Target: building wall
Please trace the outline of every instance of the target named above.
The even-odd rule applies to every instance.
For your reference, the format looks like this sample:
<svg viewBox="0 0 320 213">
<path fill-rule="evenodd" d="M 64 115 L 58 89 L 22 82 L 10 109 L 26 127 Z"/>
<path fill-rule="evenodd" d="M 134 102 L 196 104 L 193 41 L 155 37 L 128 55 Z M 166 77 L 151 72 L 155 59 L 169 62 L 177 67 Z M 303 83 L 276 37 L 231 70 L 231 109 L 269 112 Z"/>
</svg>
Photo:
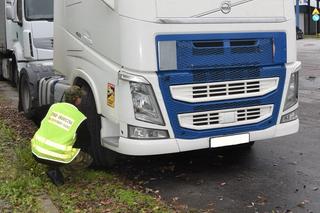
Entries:
<svg viewBox="0 0 320 213">
<path fill-rule="evenodd" d="M 311 34 L 309 35 L 315 35 L 316 33 L 316 25 L 317 23 L 312 20 L 312 13 L 315 8 L 315 6 L 316 8 L 316 2 L 315 5 L 311 2 L 311 6 L 309 10 L 308 6 L 304 5 L 300 5 L 299 25 L 299 27 L 306 35 Z M 308 26 L 310 22 L 310 33 L 308 31 L 309 27 Z M 320 27 L 318 27 L 318 32 L 319 34 L 320 30 Z M 310 21 L 308 15 L 310 12 Z M 319 26 L 320 23 L 318 21 L 318 26 Z M 305 1 L 307 0 L 303 0 L 301 1 Z M 312 5 L 314 5 L 314 8 Z"/>
</svg>

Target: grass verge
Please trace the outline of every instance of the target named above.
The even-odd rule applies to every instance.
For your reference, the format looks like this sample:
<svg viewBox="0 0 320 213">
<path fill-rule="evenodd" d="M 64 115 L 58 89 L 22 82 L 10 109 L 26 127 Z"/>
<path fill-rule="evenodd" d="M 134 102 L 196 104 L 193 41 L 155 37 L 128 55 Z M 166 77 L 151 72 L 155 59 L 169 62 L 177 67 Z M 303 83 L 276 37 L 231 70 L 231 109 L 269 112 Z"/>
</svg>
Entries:
<svg viewBox="0 0 320 213">
<path fill-rule="evenodd" d="M 38 198 L 43 195 L 48 195 L 58 209 L 62 212 L 172 212 L 173 210 L 157 198 L 141 192 L 131 185 L 123 182 L 116 175 L 103 171 L 98 171 L 90 170 L 69 172 L 65 171 L 67 181 L 65 185 L 58 188 L 51 184 L 45 174 L 46 168 L 33 160 L 29 145 L 29 138 L 22 137 L 9 127 L 7 123 L 0 119 L 0 212 L 46 212 Z"/>
</svg>

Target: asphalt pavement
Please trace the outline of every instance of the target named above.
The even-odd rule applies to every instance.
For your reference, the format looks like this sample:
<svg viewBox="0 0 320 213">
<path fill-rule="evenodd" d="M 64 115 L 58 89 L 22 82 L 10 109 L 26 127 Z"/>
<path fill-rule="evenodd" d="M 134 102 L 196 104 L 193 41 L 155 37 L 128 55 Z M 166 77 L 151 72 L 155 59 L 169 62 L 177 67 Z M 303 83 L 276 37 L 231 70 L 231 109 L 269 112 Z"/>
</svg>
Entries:
<svg viewBox="0 0 320 213">
<path fill-rule="evenodd" d="M 132 180 L 139 182 L 157 193 L 165 200 L 182 204 L 199 211 L 207 209 L 217 212 L 237 213 L 266 212 L 291 212 L 298 213 L 311 212 L 316 213 L 320 212 L 320 40 L 305 39 L 298 41 L 298 57 L 303 63 L 303 69 L 300 74 L 300 118 L 301 124 L 299 133 L 290 136 L 257 142 L 251 150 L 241 149 L 208 150 L 162 156 L 132 158 L 126 157 L 113 171 Z M 0 94 L 8 97 L 15 101 L 17 100 L 16 91 L 6 83 L 0 82 Z"/>
</svg>

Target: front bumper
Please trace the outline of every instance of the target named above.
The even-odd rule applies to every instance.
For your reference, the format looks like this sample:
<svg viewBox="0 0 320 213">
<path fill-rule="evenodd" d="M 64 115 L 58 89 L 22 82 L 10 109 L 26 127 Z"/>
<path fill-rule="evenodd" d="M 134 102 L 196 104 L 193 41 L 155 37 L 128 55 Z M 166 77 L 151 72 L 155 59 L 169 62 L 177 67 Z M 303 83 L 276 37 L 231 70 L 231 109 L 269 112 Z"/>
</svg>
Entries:
<svg viewBox="0 0 320 213">
<path fill-rule="evenodd" d="M 134 156 L 140 156 L 157 155 L 174 153 L 205 149 L 209 149 L 210 145 L 210 138 L 192 139 L 194 140 L 176 139 L 152 140 L 137 140 L 120 137 L 117 144 L 112 145 L 104 144 L 105 148 L 110 149 L 122 154 Z M 274 138 L 292 134 L 297 133 L 299 129 L 299 119 L 291 122 L 277 125 L 267 129 L 261 131 L 257 131 L 249 132 L 250 137 L 250 141 L 256 141 Z"/>
</svg>

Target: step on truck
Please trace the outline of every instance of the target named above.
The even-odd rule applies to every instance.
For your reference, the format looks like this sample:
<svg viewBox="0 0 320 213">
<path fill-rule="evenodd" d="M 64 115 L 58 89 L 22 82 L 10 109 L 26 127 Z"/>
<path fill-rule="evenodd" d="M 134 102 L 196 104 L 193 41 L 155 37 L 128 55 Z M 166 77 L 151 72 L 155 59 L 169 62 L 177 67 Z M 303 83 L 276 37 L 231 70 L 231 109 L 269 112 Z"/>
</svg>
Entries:
<svg viewBox="0 0 320 213">
<path fill-rule="evenodd" d="M 0 3 L 0 80 L 9 80 L 14 85 L 16 85 L 18 81 L 20 70 L 29 64 L 48 65 L 52 65 L 53 51 L 53 0 L 1 0 Z"/>
<path fill-rule="evenodd" d="M 249 145 L 254 142 L 292 134 L 298 132 L 299 122 L 297 113 L 298 105 L 298 73 L 302 64 L 297 61 L 294 6 L 293 1 L 283 0 L 208 0 L 196 1 L 174 0 L 61 0 L 53 2 L 55 6 L 54 39 L 54 60 L 53 67 L 41 67 L 31 66 L 24 69 L 20 82 L 20 104 L 27 115 L 39 107 L 62 101 L 64 90 L 71 85 L 79 85 L 86 93 L 82 103 L 82 110 L 88 118 L 88 128 L 91 136 L 88 147 L 98 165 L 108 165 L 112 160 L 115 153 L 135 156 L 156 155 L 245 144 Z M 54 75 L 50 75 L 50 70 L 54 70 Z"/>
</svg>

